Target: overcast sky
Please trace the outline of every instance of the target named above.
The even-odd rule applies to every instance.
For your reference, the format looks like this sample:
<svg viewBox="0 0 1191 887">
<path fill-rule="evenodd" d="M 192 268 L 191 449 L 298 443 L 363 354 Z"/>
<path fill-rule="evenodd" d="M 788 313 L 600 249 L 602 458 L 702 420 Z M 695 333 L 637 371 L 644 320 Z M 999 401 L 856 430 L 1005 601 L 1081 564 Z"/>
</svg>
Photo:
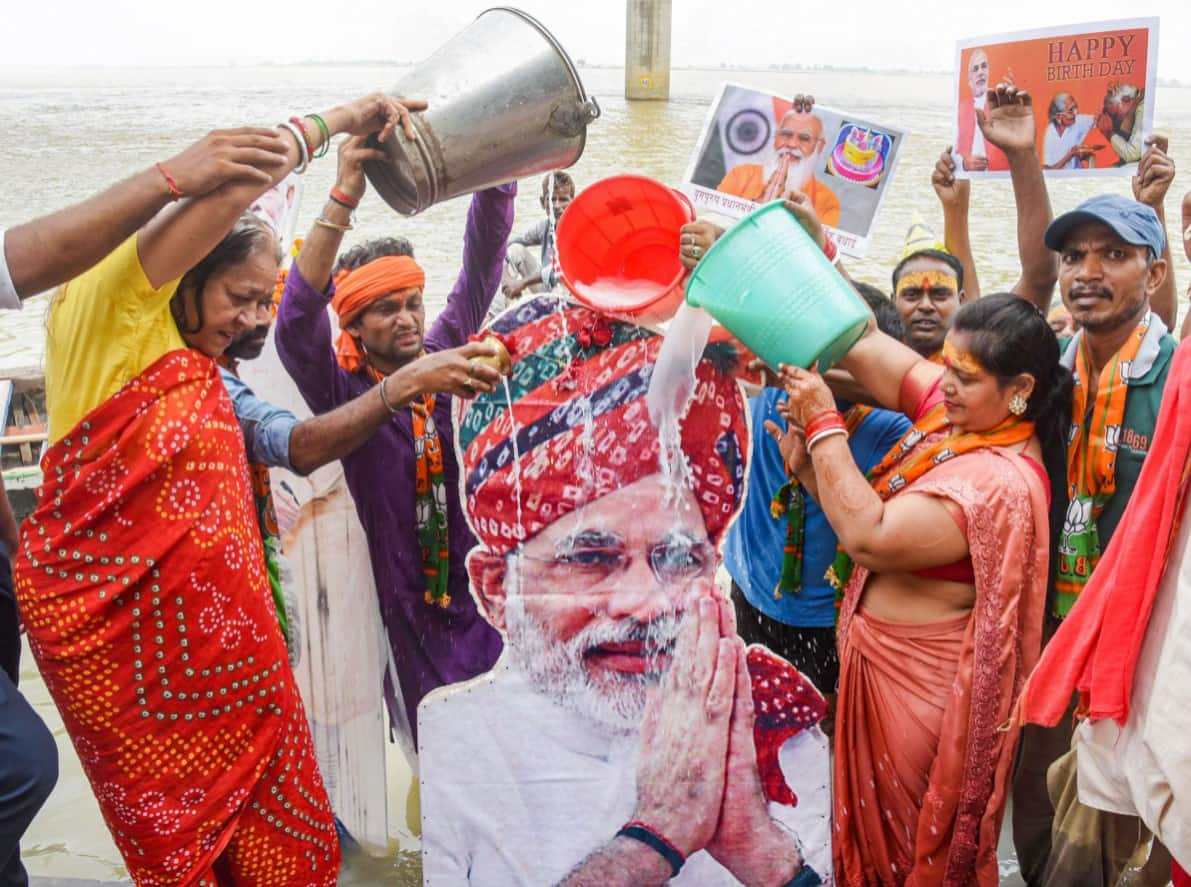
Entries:
<svg viewBox="0 0 1191 887">
<path fill-rule="evenodd" d="M 6 34 L 0 64 L 141 65 L 373 60 L 416 60 L 426 55 L 481 11 L 497 3 L 486 0 L 160 0 L 3 0 L 0 16 Z M 672 54 L 675 66 L 779 63 L 951 70 L 956 39 L 1073 22 L 1109 20 L 1127 8 L 1132 15 L 1161 17 L 1159 76 L 1191 83 L 1191 1 L 1155 0 L 1134 6 L 1115 0 L 1082 0 L 1077 4 L 1040 0 L 995 0 L 991 4 L 940 0 L 859 0 L 814 3 L 766 0 L 673 0 Z M 524 0 L 517 4 L 549 27 L 574 57 L 605 64 L 623 64 L 626 3 L 616 0 Z"/>
</svg>

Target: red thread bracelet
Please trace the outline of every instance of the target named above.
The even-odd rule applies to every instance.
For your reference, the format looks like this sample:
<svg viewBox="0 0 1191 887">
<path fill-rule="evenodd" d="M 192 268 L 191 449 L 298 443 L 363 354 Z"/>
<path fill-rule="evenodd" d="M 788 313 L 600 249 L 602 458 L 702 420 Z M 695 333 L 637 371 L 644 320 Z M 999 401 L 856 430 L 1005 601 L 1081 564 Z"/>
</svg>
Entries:
<svg viewBox="0 0 1191 887">
<path fill-rule="evenodd" d="M 307 155 L 312 157 L 315 150 L 308 135 L 302 117 L 294 116 L 289 119 L 290 123 L 298 127 L 307 148 Z"/>
<path fill-rule="evenodd" d="M 349 209 L 356 209 L 359 205 L 359 201 L 355 199 L 336 187 L 332 187 L 329 194 L 330 198 L 334 201 L 344 206 Z"/>
<path fill-rule="evenodd" d="M 156 169 L 162 174 L 166 181 L 171 194 L 171 199 L 175 201 L 180 199 L 185 196 L 178 186 L 174 178 L 168 171 L 162 162 L 157 162 L 155 165 Z"/>
<path fill-rule="evenodd" d="M 846 424 L 841 414 L 837 410 L 831 409 L 817 414 L 808 421 L 805 427 L 806 436 L 810 438 L 820 431 L 830 428 L 846 428 Z"/>
<path fill-rule="evenodd" d="M 808 439 L 815 436 L 824 431 L 839 429 L 846 430 L 846 424 L 841 420 L 828 419 L 810 424 L 805 430 L 805 434 Z"/>
<path fill-rule="evenodd" d="M 830 236 L 824 234 L 824 244 L 822 250 L 827 259 L 834 263 L 838 256 L 838 248 Z"/>
</svg>

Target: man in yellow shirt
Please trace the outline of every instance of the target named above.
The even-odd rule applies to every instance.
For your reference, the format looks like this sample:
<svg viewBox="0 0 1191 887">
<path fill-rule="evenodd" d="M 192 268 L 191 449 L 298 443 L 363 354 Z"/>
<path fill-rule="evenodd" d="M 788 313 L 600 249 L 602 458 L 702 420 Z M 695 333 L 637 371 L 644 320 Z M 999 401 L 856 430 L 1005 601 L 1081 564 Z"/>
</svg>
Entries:
<svg viewBox="0 0 1191 887">
<path fill-rule="evenodd" d="M 815 178 L 814 171 L 826 148 L 822 121 L 812 113 L 810 105 L 799 103 L 796 98 L 795 107 L 783 115 L 774 138 L 774 155 L 767 163 L 739 164 L 727 173 L 717 187 L 718 191 L 758 202 L 766 202 L 779 198 L 788 191 L 798 191 L 810 197 L 816 213 L 824 225 L 838 227 L 840 216 L 840 201 L 833 191 Z"/>
</svg>

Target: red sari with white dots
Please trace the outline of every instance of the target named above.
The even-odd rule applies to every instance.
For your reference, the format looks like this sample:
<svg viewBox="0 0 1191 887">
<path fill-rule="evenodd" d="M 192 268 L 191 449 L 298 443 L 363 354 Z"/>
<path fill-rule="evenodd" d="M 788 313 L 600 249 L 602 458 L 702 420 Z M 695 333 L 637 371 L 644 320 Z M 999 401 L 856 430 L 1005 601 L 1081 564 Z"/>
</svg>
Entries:
<svg viewBox="0 0 1191 887">
<path fill-rule="evenodd" d="M 16 569 L 17 593 L 31 648 L 92 785 L 109 828 L 136 885 L 333 885 L 340 865 L 336 831 L 272 601 L 254 508 L 242 434 L 214 362 L 194 350 L 167 353 L 95 410 L 45 454 L 38 509 L 24 524 Z"/>
</svg>

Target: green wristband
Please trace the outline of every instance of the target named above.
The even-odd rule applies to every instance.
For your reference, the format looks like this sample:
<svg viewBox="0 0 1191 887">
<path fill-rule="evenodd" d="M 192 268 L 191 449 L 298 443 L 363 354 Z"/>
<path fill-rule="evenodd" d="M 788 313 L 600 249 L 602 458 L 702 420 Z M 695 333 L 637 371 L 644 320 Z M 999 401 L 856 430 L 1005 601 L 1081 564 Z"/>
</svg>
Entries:
<svg viewBox="0 0 1191 887">
<path fill-rule="evenodd" d="M 312 157 L 317 158 L 324 156 L 328 153 L 331 142 L 331 134 L 328 126 L 322 117 L 316 113 L 312 113 L 305 116 L 314 121 L 318 127 L 323 139 L 323 143 Z"/>
</svg>

